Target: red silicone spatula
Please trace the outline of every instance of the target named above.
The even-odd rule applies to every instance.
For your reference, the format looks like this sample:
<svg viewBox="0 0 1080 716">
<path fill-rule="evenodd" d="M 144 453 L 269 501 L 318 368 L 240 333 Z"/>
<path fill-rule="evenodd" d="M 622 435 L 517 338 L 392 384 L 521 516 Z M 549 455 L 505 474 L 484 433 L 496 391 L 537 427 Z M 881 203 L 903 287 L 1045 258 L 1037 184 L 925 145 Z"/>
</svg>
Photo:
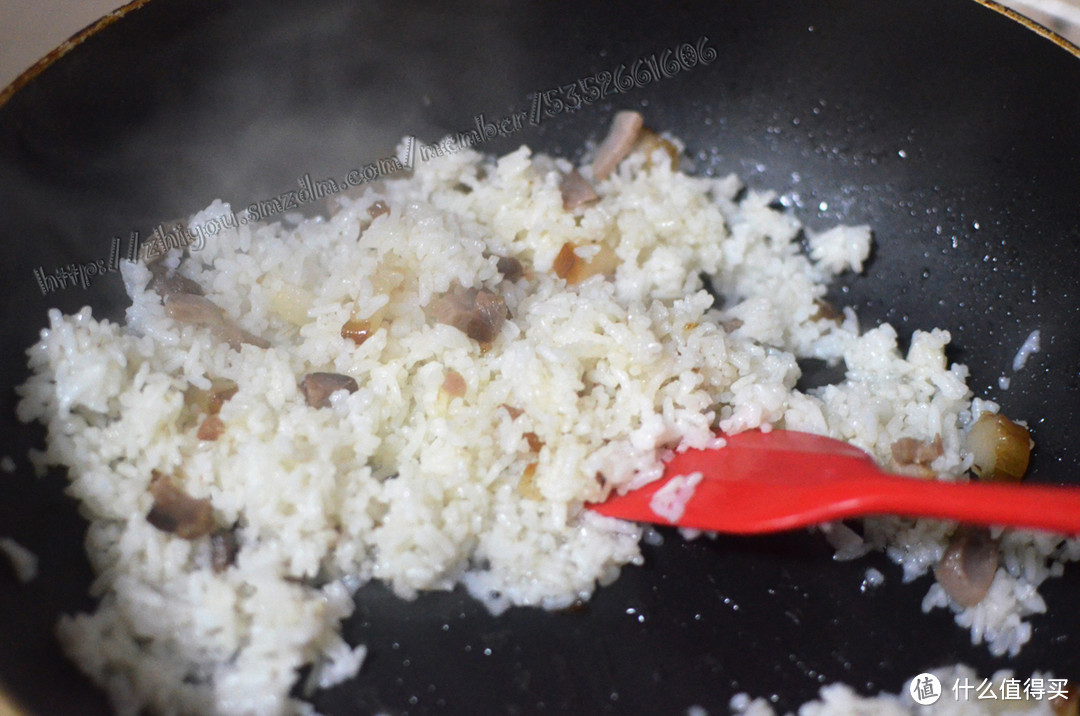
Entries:
<svg viewBox="0 0 1080 716">
<path fill-rule="evenodd" d="M 741 534 L 774 532 L 856 516 L 887 515 L 942 518 L 974 524 L 1033 528 L 1069 534 L 1080 533 L 1080 488 L 1006 484 L 950 483 L 896 476 L 883 472 L 866 453 L 841 441 L 802 432 L 775 430 L 768 433 L 750 431 L 726 437 L 727 445 L 721 449 L 689 450 L 677 454 L 667 463 L 663 479 L 590 508 L 602 514 L 629 520 Z M 681 516 L 673 523 L 655 513 L 649 504 L 655 493 L 673 477 L 697 472 L 703 474 Z"/>
</svg>

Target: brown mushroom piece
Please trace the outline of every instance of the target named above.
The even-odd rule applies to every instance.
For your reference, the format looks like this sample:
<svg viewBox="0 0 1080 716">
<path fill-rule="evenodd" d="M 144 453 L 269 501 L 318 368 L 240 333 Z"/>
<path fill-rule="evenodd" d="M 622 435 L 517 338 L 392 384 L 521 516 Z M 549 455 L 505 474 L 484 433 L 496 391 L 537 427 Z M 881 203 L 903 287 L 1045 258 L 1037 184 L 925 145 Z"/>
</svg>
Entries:
<svg viewBox="0 0 1080 716">
<path fill-rule="evenodd" d="M 502 296 L 486 288 L 466 288 L 456 285 L 448 292 L 435 296 L 428 305 L 427 310 L 429 317 L 436 321 L 456 328 L 481 344 L 490 344 L 498 335 L 507 317 L 507 308 Z"/>
<path fill-rule="evenodd" d="M 486 251 L 482 254 L 486 258 L 496 257 L 496 268 L 505 281 L 515 282 L 525 276 L 525 270 L 523 265 L 517 258 L 498 255 Z"/>
<path fill-rule="evenodd" d="M 262 348 L 268 348 L 270 343 L 242 329 L 229 319 L 221 308 L 205 297 L 183 293 L 178 293 L 165 296 L 164 303 L 166 315 L 179 322 L 210 329 L 212 335 L 217 339 L 228 343 L 232 349 L 239 350 L 241 344 L 246 343 Z"/>
<path fill-rule="evenodd" d="M 147 521 L 156 528 L 187 540 L 197 539 L 210 533 L 215 528 L 212 505 L 209 499 L 195 499 L 173 484 L 171 478 L 156 471 L 148 489 L 154 499 L 153 505 L 146 516 Z"/>
<path fill-rule="evenodd" d="M 564 211 L 571 211 L 585 204 L 596 201 L 600 198 L 593 187 L 575 168 L 563 176 L 560 187 Z"/>
<path fill-rule="evenodd" d="M 643 125 L 643 118 L 640 113 L 630 110 L 616 112 L 609 132 L 597 150 L 592 163 L 593 176 L 598 180 L 604 180 L 613 172 L 618 165 L 633 149 Z"/>
<path fill-rule="evenodd" d="M 937 435 L 933 441 L 929 442 L 923 441 L 913 438 L 902 438 L 894 442 L 891 446 L 892 460 L 898 465 L 905 466 L 912 465 L 927 466 L 943 454 L 943 446 L 941 436 Z"/>
<path fill-rule="evenodd" d="M 148 285 L 149 289 L 164 297 L 176 294 L 187 294 L 197 296 L 201 296 L 205 293 L 199 284 L 175 271 L 167 272 L 162 264 L 158 263 L 152 265 L 151 269 L 153 276 Z"/>
<path fill-rule="evenodd" d="M 226 319 L 224 312 L 221 308 L 205 297 L 181 293 L 164 296 L 164 305 L 166 315 L 179 322 L 202 327 L 212 327 L 222 324 Z"/>
<path fill-rule="evenodd" d="M 810 320 L 819 321 L 831 321 L 838 324 L 842 323 L 845 317 L 842 311 L 838 309 L 831 303 L 823 299 L 815 299 L 814 304 L 815 310 L 809 315 Z"/>
<path fill-rule="evenodd" d="M 971 607 L 981 602 L 988 592 L 997 570 L 999 560 L 998 545 L 991 537 L 988 528 L 960 526 L 952 536 L 940 561 L 934 569 L 936 579 L 951 599 L 963 607 Z"/>
<path fill-rule="evenodd" d="M 498 256 L 497 261 L 497 269 L 504 279 L 514 283 L 525 275 L 524 267 L 520 261 L 513 257 Z"/>
<path fill-rule="evenodd" d="M 358 390 L 358 384 L 353 378 L 340 374 L 325 372 L 315 372 L 305 375 L 300 384 L 300 388 L 308 405 L 317 408 L 331 407 L 330 396 L 341 389 L 352 393 Z"/>
</svg>

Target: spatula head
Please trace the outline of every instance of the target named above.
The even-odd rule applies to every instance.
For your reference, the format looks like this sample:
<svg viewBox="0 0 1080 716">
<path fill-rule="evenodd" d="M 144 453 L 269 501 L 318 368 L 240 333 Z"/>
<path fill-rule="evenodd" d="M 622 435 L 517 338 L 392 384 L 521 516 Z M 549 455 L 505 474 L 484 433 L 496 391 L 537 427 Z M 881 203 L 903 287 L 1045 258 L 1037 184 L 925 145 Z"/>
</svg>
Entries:
<svg viewBox="0 0 1080 716">
<path fill-rule="evenodd" d="M 718 449 L 692 449 L 676 453 L 667 464 L 662 478 L 641 488 L 590 507 L 598 513 L 623 519 L 722 532 L 750 534 L 780 531 L 831 519 L 830 511 L 843 504 L 846 482 L 879 473 L 871 457 L 857 447 L 826 437 L 798 432 L 780 430 L 765 432 L 755 430 L 725 437 L 726 445 Z M 675 477 L 690 475 L 697 472 L 703 473 L 681 515 L 672 522 L 653 509 L 653 497 Z"/>
</svg>

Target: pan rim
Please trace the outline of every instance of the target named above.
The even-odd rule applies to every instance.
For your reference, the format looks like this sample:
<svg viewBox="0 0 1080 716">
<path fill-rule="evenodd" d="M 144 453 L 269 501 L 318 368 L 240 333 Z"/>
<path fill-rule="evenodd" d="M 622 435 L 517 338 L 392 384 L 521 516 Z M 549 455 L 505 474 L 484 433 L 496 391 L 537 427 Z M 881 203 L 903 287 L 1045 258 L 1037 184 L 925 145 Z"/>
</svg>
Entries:
<svg viewBox="0 0 1080 716">
<path fill-rule="evenodd" d="M 0 110 L 23 87 L 53 64 L 86 40 L 108 26 L 148 4 L 152 0 L 131 0 L 70 37 L 51 50 L 0 90 Z M 973 0 L 978 4 L 1005 16 L 1057 45 L 1080 60 L 1080 45 L 1075 44 L 1048 28 L 994 0 Z"/>
</svg>

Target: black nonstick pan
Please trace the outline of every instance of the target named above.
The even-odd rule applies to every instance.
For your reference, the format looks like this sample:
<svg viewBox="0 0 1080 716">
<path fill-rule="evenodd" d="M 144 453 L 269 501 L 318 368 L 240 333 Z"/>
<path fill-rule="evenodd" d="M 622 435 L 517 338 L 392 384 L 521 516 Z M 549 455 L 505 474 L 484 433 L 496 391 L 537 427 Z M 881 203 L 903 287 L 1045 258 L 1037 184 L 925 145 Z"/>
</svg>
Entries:
<svg viewBox="0 0 1080 716">
<path fill-rule="evenodd" d="M 891 321 L 905 340 L 915 328 L 938 326 L 953 332 L 952 359 L 969 365 L 971 389 L 1031 424 L 1036 443 L 1029 480 L 1080 485 L 1080 62 L 1077 49 L 1025 26 L 993 4 L 961 0 L 646 2 L 343 2 L 153 0 L 127 9 L 0 94 L 0 226 L 4 389 L 0 391 L 1 453 L 14 459 L 15 473 L 0 473 L 0 532 L 38 553 L 41 576 L 23 586 L 0 566 L 0 683 L 27 714 L 104 714 L 108 703 L 62 656 L 52 631 L 59 615 L 88 609 L 91 572 L 82 548 L 84 526 L 58 472 L 33 478 L 26 450 L 42 445 L 42 430 L 15 421 L 13 387 L 26 379 L 25 355 L 53 306 L 70 313 L 87 304 L 119 320 L 126 305 L 118 274 L 106 273 L 81 287 L 42 292 L 33 270 L 96 262 L 136 230 L 146 235 L 157 222 L 192 213 L 219 196 L 241 207 L 293 188 L 301 175 L 337 176 L 391 154 L 405 134 L 431 141 L 516 112 L 531 112 L 536 95 L 703 38 L 716 60 L 584 106 L 549 113 L 485 144 L 484 151 L 505 152 L 519 145 L 578 158 L 588 140 L 602 137 L 614 109 L 637 108 L 652 126 L 683 137 L 694 172 L 740 174 L 752 188 L 777 190 L 812 229 L 844 221 L 873 225 L 876 245 L 865 275 L 837 283 L 830 300 L 857 309 L 865 326 Z M 1049 613 L 1033 618 L 1033 639 L 1015 659 L 993 658 L 943 611 L 920 612 L 931 577 L 902 585 L 900 570 L 882 556 L 840 564 L 818 533 L 690 541 L 664 531 L 664 542 L 581 609 L 555 613 L 516 608 L 495 619 L 460 592 L 428 594 L 406 604 L 376 584 L 363 589 L 343 635 L 371 649 L 360 676 L 313 699 L 321 714 L 556 713 L 680 714 L 693 704 L 721 714 L 738 691 L 771 698 L 778 709 L 794 709 L 829 682 L 844 681 L 863 694 L 904 689 L 911 675 L 961 661 L 988 675 L 1000 667 L 1080 678 L 1080 568 L 1043 586 Z M 1043 348 L 1003 391 L 997 385 L 1027 334 L 1040 329 Z M 869 565 L 885 573 L 886 583 L 875 590 L 859 589 Z"/>
</svg>

